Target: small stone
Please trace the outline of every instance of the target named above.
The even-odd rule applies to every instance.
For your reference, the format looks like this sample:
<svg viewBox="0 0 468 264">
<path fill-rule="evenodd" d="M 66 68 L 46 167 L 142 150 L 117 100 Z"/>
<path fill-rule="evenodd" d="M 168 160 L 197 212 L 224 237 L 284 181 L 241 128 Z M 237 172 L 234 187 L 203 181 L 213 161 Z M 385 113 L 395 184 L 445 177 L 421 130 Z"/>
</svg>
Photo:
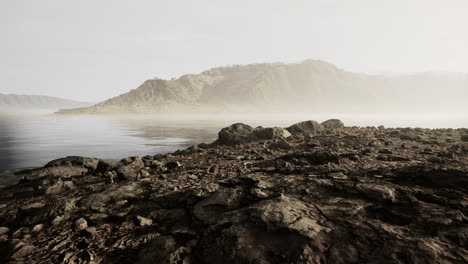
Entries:
<svg viewBox="0 0 468 264">
<path fill-rule="evenodd" d="M 57 216 L 53 219 L 52 224 L 53 225 L 55 226 L 61 223 L 64 218 L 63 214 L 62 216 Z"/>
<path fill-rule="evenodd" d="M 141 216 L 136 216 L 136 220 L 138 225 L 141 226 L 148 226 L 152 225 L 152 220 Z"/>
<path fill-rule="evenodd" d="M 144 170 L 142 170 L 141 173 L 141 177 L 149 177 L 150 175 L 148 171 Z"/>
<path fill-rule="evenodd" d="M 79 219 L 75 221 L 75 227 L 77 231 L 80 231 L 87 228 L 88 226 L 88 225 L 87 221 L 83 218 L 79 218 Z"/>
<path fill-rule="evenodd" d="M 6 234 L 10 231 L 9 228 L 5 227 L 0 227 L 0 235 L 2 235 Z"/>
<path fill-rule="evenodd" d="M 191 174 L 192 175 L 188 175 L 188 178 L 195 180 L 198 180 L 198 176 Z"/>
<path fill-rule="evenodd" d="M 44 227 L 44 224 L 38 224 L 34 226 L 32 230 L 33 233 L 36 233 L 42 231 Z"/>
</svg>

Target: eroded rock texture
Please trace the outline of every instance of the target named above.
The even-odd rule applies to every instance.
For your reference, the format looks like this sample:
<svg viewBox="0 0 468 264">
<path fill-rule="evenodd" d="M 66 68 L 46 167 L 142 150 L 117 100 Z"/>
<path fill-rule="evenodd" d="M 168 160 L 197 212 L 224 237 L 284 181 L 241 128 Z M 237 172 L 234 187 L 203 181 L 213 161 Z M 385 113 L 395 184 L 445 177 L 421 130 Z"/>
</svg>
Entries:
<svg viewBox="0 0 468 264">
<path fill-rule="evenodd" d="M 468 263 L 467 191 L 468 181 L 468 145 L 463 141 L 468 133 L 467 129 L 399 129 L 343 127 L 336 120 L 323 125 L 309 121 L 291 126 L 288 130 L 256 128 L 238 124 L 224 130 L 216 144 L 204 144 L 171 154 L 126 158 L 117 164 L 90 158 L 70 157 L 50 162 L 46 167 L 22 172 L 25 176 L 19 184 L 0 190 L 0 262 L 5 263 Z"/>
</svg>

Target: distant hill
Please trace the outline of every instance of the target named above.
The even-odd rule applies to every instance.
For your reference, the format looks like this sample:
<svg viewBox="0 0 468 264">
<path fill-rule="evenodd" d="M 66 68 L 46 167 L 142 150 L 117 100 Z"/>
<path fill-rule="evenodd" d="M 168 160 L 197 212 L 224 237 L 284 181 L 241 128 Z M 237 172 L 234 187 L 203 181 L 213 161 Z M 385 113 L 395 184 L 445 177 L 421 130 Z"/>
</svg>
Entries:
<svg viewBox="0 0 468 264">
<path fill-rule="evenodd" d="M 0 94 L 0 110 L 23 110 L 46 109 L 50 109 L 56 111 L 60 109 L 66 108 L 70 108 L 83 107 L 92 105 L 92 103 L 80 102 L 56 97 L 37 95 L 28 95 L 6 94 Z"/>
<path fill-rule="evenodd" d="M 468 74 L 451 75 L 427 73 L 402 75 L 370 75 L 348 72 L 326 62 L 315 60 L 307 60 L 301 63 L 290 64 L 280 63 L 269 63 L 233 66 L 216 68 L 197 74 L 189 74 L 173 80 L 151 79 L 146 81 L 136 89 L 93 106 L 61 111 L 58 113 L 67 114 L 125 113 L 182 113 L 205 112 L 302 112 L 354 112 L 359 113 L 421 111 L 468 111 L 466 104 L 468 96 Z"/>
</svg>

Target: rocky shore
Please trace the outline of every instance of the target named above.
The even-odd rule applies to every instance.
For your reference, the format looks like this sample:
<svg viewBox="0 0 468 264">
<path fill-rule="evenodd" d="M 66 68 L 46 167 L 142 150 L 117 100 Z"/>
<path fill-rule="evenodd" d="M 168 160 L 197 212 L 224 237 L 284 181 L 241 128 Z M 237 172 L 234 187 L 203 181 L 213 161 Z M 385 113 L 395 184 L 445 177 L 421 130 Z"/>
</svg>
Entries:
<svg viewBox="0 0 468 264">
<path fill-rule="evenodd" d="M 52 161 L 42 168 L 17 172 L 24 177 L 18 184 L 0 189 L 0 263 L 461 263 L 468 263 L 468 129 L 446 129 L 347 127 L 339 120 L 330 120 L 320 124 L 314 121 L 305 121 L 286 128 L 254 128 L 244 124 L 235 124 L 220 131 L 218 140 L 210 144 L 203 144 L 165 155 L 124 158 L 118 163 L 93 158 L 69 157 Z"/>
</svg>

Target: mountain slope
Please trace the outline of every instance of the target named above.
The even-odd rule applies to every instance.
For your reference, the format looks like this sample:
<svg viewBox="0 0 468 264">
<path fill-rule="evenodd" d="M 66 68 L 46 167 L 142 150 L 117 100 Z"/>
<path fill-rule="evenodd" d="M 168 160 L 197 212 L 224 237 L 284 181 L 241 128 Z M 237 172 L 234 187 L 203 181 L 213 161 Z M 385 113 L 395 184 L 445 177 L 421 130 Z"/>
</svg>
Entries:
<svg viewBox="0 0 468 264">
<path fill-rule="evenodd" d="M 293 112 L 300 111 L 341 112 L 345 111 L 364 112 L 379 110 L 386 112 L 409 110 L 418 110 L 450 107 L 452 111 L 467 110 L 464 102 L 468 95 L 468 79 L 466 75 L 456 78 L 433 74 L 420 74 L 396 76 L 368 75 L 347 72 L 323 61 L 308 60 L 295 64 L 271 63 L 233 66 L 216 68 L 197 74 L 189 74 L 173 80 L 152 79 L 146 81 L 136 89 L 93 106 L 83 108 L 59 111 L 59 113 L 150 113 L 177 112 L 181 113 L 194 112 Z"/>
<path fill-rule="evenodd" d="M 40 109 L 53 109 L 57 110 L 63 108 L 69 108 L 82 107 L 91 105 L 91 103 L 80 102 L 56 97 L 36 95 L 28 95 L 6 94 L 0 94 L 0 109 L 19 109 L 23 110 Z"/>
</svg>

